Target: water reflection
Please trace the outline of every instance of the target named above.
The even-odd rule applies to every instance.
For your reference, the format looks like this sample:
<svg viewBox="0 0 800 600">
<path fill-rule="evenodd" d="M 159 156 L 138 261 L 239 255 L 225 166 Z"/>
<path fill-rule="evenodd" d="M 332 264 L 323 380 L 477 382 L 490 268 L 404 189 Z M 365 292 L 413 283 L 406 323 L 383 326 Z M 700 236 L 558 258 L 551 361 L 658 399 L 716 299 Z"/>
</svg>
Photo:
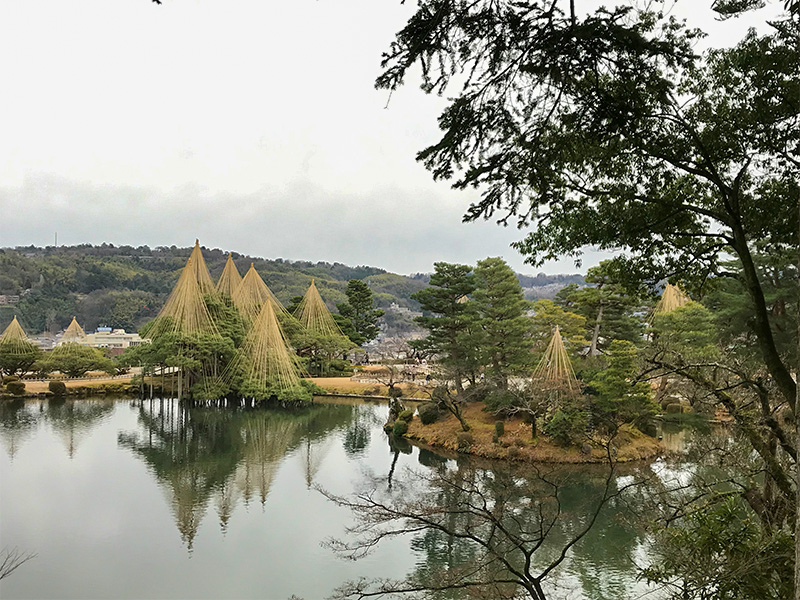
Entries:
<svg viewBox="0 0 800 600">
<path fill-rule="evenodd" d="M 191 550 L 201 522 L 209 506 L 215 507 L 223 533 L 238 504 L 248 505 L 253 501 L 265 504 L 275 477 L 285 457 L 297 449 L 305 474 L 307 485 L 311 485 L 334 439 L 330 434 L 337 429 L 345 430 L 355 419 L 356 406 L 347 407 L 319 405 L 291 411 L 266 409 L 240 410 L 188 407 L 172 400 L 155 400 L 138 403 L 139 432 L 119 432 L 118 443 L 146 462 L 165 492 L 183 543 Z"/>
<path fill-rule="evenodd" d="M 386 536 L 386 531 L 411 533 L 411 546 L 418 556 L 416 567 L 404 580 L 388 585 L 394 590 L 451 588 L 429 594 L 433 598 L 466 598 L 471 597 L 516 598 L 524 587 L 542 585 L 549 597 L 608 599 L 633 598 L 648 590 L 636 580 L 636 558 L 647 551 L 648 538 L 642 520 L 647 490 L 655 474 L 647 464 L 616 466 L 614 472 L 600 465 L 553 466 L 512 465 L 460 457 L 447 459 L 427 450 L 420 450 L 418 460 L 423 469 L 401 470 L 384 495 L 377 480 L 366 487 L 374 490 L 360 496 L 354 511 L 357 525 L 353 536 L 334 546 L 351 558 L 372 547 Z M 387 584 L 384 580 L 368 590 L 371 594 Z M 353 588 L 341 598 L 357 597 Z M 638 483 L 630 494 L 625 491 L 632 482 Z M 393 446 L 396 456 L 404 449 Z"/>
<path fill-rule="evenodd" d="M 70 400 L 62 398 L 54 398 L 47 401 L 27 401 L 20 399 L 0 403 L 0 437 L 11 459 L 15 457 L 25 439 L 34 433 L 40 423 L 47 423 L 59 436 L 70 459 L 74 458 L 81 441 L 89 436 L 92 430 L 113 413 L 115 400 L 111 399 L 92 399 Z"/>
<path fill-rule="evenodd" d="M 26 409 L 25 401 L 20 398 L 7 401 L 0 402 L 0 435 L 9 457 L 13 460 L 26 438 L 32 434 L 38 423 L 37 415 Z"/>
</svg>

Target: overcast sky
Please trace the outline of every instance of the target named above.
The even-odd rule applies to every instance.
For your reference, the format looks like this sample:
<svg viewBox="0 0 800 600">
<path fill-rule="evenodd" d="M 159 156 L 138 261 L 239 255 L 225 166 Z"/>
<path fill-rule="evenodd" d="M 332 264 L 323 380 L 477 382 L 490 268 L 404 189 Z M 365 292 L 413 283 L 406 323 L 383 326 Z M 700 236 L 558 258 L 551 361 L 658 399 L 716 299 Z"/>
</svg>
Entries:
<svg viewBox="0 0 800 600">
<path fill-rule="evenodd" d="M 400 273 L 429 272 L 435 260 L 472 263 L 487 256 L 503 256 L 519 272 L 534 272 L 508 244 L 525 233 L 491 223 L 461 224 L 461 216 L 478 192 L 454 192 L 447 182 L 436 182 L 414 158 L 416 152 L 437 139 L 436 119 L 445 100 L 423 94 L 413 82 L 394 96 L 374 89 L 381 53 L 413 10 L 414 2 L 394 0 L 168 0 L 160 7 L 147 0 L 26 0 L 0 3 L 0 52 L 2 87 L 0 118 L 0 247 L 52 244 L 57 231 L 59 244 L 99 243 L 191 246 L 197 236 L 203 245 L 259 256 L 372 265 Z M 734 41 L 752 20 L 717 23 L 698 9 L 698 0 L 683 0 L 694 23 Z M 598 260 L 590 251 L 580 270 L 569 259 L 544 266 L 545 273 L 584 271 Z"/>
</svg>

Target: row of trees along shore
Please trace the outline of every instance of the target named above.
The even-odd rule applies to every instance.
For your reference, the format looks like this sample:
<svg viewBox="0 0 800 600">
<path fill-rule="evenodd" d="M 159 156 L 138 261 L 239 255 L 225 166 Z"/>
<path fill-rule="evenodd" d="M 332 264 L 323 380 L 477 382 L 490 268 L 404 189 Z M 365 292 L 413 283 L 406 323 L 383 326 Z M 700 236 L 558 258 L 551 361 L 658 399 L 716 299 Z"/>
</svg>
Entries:
<svg viewBox="0 0 800 600">
<path fill-rule="evenodd" d="M 332 315 L 325 305 L 312 279 L 306 295 L 293 299 L 290 313 L 275 297 L 252 266 L 242 278 L 230 257 L 217 283 L 212 282 L 197 242 L 173 290 L 159 315 L 143 327 L 140 333 L 149 342 L 127 349 L 116 362 L 104 356 L 101 350 L 83 345 L 86 335 L 74 319 L 53 351 L 44 353 L 28 340 L 15 318 L 0 338 L 0 370 L 9 377 L 31 371 L 44 375 L 56 371 L 71 376 L 80 376 L 91 370 L 103 370 L 110 373 L 133 366 L 141 367 L 144 376 L 156 379 L 176 393 L 198 400 L 215 400 L 229 396 L 259 401 L 276 398 L 286 401 L 308 400 L 316 388 L 301 379 L 302 374 L 324 375 L 350 373 L 350 364 L 340 357 L 358 344 L 375 337 L 378 331 L 376 322 L 383 312 L 374 309 L 371 291 L 363 281 L 351 280 L 347 287 L 347 301 L 338 303 L 339 315 Z"/>
<path fill-rule="evenodd" d="M 640 375 L 681 386 L 692 404 L 723 405 L 735 423 L 732 436 L 713 437 L 686 476 L 657 498 L 653 508 L 663 529 L 654 547 L 659 557 L 642 575 L 664 585 L 663 595 L 676 598 L 800 599 L 800 402 L 796 380 L 798 357 L 798 266 L 800 262 L 800 4 L 795 0 L 715 0 L 701 3 L 723 20 L 742 17 L 758 25 L 734 41 L 706 38 L 689 16 L 688 23 L 675 18 L 669 3 L 615 3 L 594 9 L 575 2 L 445 2 L 422 0 L 384 53 L 377 87 L 393 91 L 422 74 L 422 90 L 449 98 L 438 121 L 442 137 L 417 154 L 436 179 L 451 180 L 458 189 L 476 188 L 482 196 L 467 209 L 465 220 L 489 218 L 530 231 L 516 246 L 535 267 L 556 256 L 578 256 L 586 245 L 620 253 L 610 266 L 614 281 L 629 292 L 670 279 L 704 302 L 673 311 L 654 326 Z M 462 482 L 446 472 L 436 477 L 444 489 L 469 489 L 468 525 L 450 528 L 459 515 L 436 508 L 435 500 L 382 504 L 363 495 L 349 503 L 360 515 L 364 544 L 378 543 L 382 531 L 411 528 L 473 539 L 478 557 L 443 581 L 357 582 L 342 591 L 341 597 L 367 598 L 389 590 L 469 589 L 478 596 L 547 598 L 546 579 L 564 559 L 572 541 L 554 558 L 538 563 L 534 556 L 550 521 L 525 506 L 502 503 L 503 491 L 493 491 L 492 478 Z M 627 378 L 631 340 L 601 333 L 615 319 L 606 283 L 550 308 L 579 314 L 595 302 L 604 309 L 585 313 L 581 326 L 592 350 L 616 364 L 594 375 L 577 367 L 598 412 L 619 402 L 619 395 L 604 403 L 605 393 Z M 445 311 L 431 335 L 440 350 L 472 332 L 464 326 L 480 298 L 458 308 L 455 299 L 470 289 L 465 269 L 442 267 L 438 288 L 453 288 L 451 299 L 429 293 L 430 306 Z M 504 374 L 493 366 L 490 355 L 474 356 L 453 345 L 444 362 L 457 379 L 476 373 L 470 359 L 489 366 L 498 390 L 503 390 Z M 769 20 L 757 11 L 765 6 L 772 11 Z M 500 505 L 508 519 L 492 510 Z"/>
</svg>

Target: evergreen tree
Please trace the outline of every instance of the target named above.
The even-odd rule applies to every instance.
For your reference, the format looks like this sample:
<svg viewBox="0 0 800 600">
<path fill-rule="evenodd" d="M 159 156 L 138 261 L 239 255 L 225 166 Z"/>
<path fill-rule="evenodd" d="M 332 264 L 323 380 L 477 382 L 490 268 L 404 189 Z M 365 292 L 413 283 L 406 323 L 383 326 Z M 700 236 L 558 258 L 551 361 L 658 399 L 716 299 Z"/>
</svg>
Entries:
<svg viewBox="0 0 800 600">
<path fill-rule="evenodd" d="M 336 304 L 339 314 L 349 322 L 350 326 L 340 322 L 341 329 L 353 342 L 359 346 L 374 339 L 380 331 L 377 325 L 378 320 L 385 312 L 373 307 L 373 294 L 369 286 L 363 280 L 351 279 L 346 287 L 347 302 L 341 302 Z"/>
<path fill-rule="evenodd" d="M 417 349 L 429 352 L 438 356 L 439 363 L 448 371 L 447 375 L 453 379 L 459 396 L 463 396 L 463 384 L 465 379 L 475 382 L 479 365 L 479 360 L 476 341 L 478 326 L 475 303 L 468 300 L 468 296 L 474 292 L 476 287 L 475 277 L 470 266 L 437 262 L 435 266 L 435 271 L 430 280 L 430 286 L 413 294 L 412 298 L 419 302 L 425 314 L 415 320 L 430 332 L 425 339 L 411 343 Z"/>
<path fill-rule="evenodd" d="M 525 299 L 519 282 L 514 272 L 501 257 L 480 260 L 475 270 L 476 290 L 474 294 L 475 307 L 477 311 L 481 333 L 482 360 L 487 378 L 501 389 L 508 389 L 508 375 L 522 371 L 531 364 L 530 339 L 531 321 L 525 314 L 529 306 Z"/>
</svg>

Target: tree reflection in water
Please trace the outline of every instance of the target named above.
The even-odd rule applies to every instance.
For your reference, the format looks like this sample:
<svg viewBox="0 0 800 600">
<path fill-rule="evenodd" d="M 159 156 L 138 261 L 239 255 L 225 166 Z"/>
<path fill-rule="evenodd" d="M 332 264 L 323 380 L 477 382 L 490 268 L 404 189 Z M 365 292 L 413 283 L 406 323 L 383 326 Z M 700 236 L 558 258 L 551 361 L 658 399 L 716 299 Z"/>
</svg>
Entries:
<svg viewBox="0 0 800 600">
<path fill-rule="evenodd" d="M 27 403 L 22 398 L 0 402 L 0 437 L 12 461 L 24 441 L 36 428 L 39 420 L 37 414 L 33 412 L 33 406 L 41 407 L 40 403 Z"/>
<path fill-rule="evenodd" d="M 624 598 L 633 579 L 635 553 L 647 542 L 642 529 L 632 521 L 637 516 L 630 504 L 638 490 L 655 476 L 647 465 L 625 466 L 511 465 L 463 458 L 447 460 L 422 449 L 418 462 L 427 468 L 403 472 L 388 488 L 374 479 L 366 484 L 365 490 L 350 497 L 339 497 L 322 490 L 329 499 L 352 510 L 356 519 L 345 540 L 329 540 L 328 545 L 340 555 L 353 559 L 362 558 L 384 540 L 409 534 L 419 558 L 416 568 L 402 581 L 360 579 L 346 583 L 337 590 L 334 598 L 410 597 L 415 598 L 532 598 L 537 600 L 582 591 L 582 598 Z"/>
<path fill-rule="evenodd" d="M 147 463 L 166 493 L 182 540 L 191 551 L 201 521 L 210 505 L 216 508 L 222 530 L 226 530 L 231 515 L 239 503 L 248 504 L 254 499 L 265 505 L 273 481 L 284 457 L 299 447 L 307 481 L 310 486 L 331 442 L 331 432 L 345 429 L 354 419 L 355 407 L 317 405 L 302 409 L 223 409 L 194 407 L 169 399 L 142 402 L 138 404 L 138 418 L 142 431 L 119 433 L 118 444 L 129 449 Z"/>
<path fill-rule="evenodd" d="M 113 413 L 115 399 L 82 399 L 76 400 L 61 398 L 52 398 L 47 401 L 36 401 L 17 399 L 0 403 L 0 436 L 12 460 L 26 437 L 34 432 L 40 423 L 46 422 L 62 439 L 69 458 L 73 458 L 77 451 L 80 441 L 89 435 L 92 429 Z"/>
</svg>

